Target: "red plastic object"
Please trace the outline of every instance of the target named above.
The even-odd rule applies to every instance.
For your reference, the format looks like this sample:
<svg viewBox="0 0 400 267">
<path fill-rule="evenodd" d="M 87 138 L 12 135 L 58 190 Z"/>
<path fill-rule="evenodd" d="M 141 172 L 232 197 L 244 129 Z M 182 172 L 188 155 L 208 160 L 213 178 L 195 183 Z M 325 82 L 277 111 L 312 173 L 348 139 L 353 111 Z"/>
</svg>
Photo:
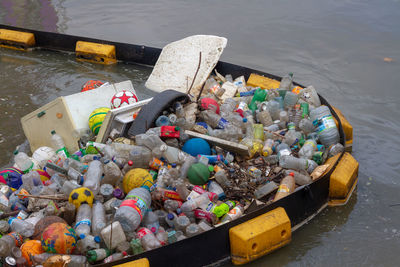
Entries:
<svg viewBox="0 0 400 267">
<path fill-rule="evenodd" d="M 211 98 L 203 98 L 202 100 L 201 98 L 201 103 L 200 103 L 202 108 L 206 110 L 213 110 L 218 114 L 220 113 L 220 109 L 218 104 L 217 101 Z"/>
<path fill-rule="evenodd" d="M 161 126 L 161 130 L 160 137 L 175 138 L 179 138 L 180 136 L 180 134 L 179 127 L 173 126 Z"/>
</svg>

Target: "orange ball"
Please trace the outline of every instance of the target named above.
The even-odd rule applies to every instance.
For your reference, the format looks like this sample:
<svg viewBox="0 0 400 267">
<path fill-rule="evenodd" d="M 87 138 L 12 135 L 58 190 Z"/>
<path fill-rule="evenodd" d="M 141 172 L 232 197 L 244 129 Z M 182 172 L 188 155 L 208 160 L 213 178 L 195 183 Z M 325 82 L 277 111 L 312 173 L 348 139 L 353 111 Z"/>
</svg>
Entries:
<svg viewBox="0 0 400 267">
<path fill-rule="evenodd" d="M 22 254 L 22 255 L 26 260 L 28 265 L 31 266 L 32 264 L 31 258 L 36 255 L 44 253 L 41 243 L 39 240 L 29 240 L 22 244 L 22 246 L 20 247 Z"/>
</svg>

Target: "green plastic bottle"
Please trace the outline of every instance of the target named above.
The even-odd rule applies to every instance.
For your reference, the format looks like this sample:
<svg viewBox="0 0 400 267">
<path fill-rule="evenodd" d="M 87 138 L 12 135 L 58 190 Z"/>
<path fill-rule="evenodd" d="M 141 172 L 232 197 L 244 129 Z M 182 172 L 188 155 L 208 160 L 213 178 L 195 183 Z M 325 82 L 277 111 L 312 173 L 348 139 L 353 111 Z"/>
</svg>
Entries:
<svg viewBox="0 0 400 267">
<path fill-rule="evenodd" d="M 137 238 L 136 239 L 132 239 L 130 243 L 133 253 L 133 255 L 136 255 L 141 253 L 144 252 L 141 242 L 141 240 Z"/>
<path fill-rule="evenodd" d="M 97 249 L 88 251 L 86 256 L 89 263 L 94 263 L 98 261 L 102 260 L 111 255 L 111 251 L 109 249 L 103 248 L 99 248 L 101 249 Z"/>
<path fill-rule="evenodd" d="M 226 214 L 237 205 L 236 204 L 234 201 L 229 200 L 215 207 L 214 208 L 212 212 L 219 218 Z"/>
<path fill-rule="evenodd" d="M 267 91 L 260 88 L 257 88 L 251 101 L 251 102 L 248 107 L 250 107 L 248 108 L 254 112 L 257 108 L 257 102 L 261 103 L 261 102 L 265 101 L 265 100 L 267 96 Z"/>
</svg>

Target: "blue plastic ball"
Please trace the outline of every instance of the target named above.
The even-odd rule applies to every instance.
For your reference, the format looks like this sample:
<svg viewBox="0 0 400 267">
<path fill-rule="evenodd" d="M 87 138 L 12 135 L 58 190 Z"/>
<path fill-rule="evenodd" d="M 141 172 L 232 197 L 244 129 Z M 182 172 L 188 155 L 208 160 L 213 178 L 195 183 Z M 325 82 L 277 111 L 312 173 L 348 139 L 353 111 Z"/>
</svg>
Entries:
<svg viewBox="0 0 400 267">
<path fill-rule="evenodd" d="M 187 141 L 182 148 L 183 151 L 195 157 L 199 154 L 208 155 L 212 154 L 211 153 L 211 149 L 210 146 L 206 140 L 199 138 L 194 138 Z"/>
</svg>

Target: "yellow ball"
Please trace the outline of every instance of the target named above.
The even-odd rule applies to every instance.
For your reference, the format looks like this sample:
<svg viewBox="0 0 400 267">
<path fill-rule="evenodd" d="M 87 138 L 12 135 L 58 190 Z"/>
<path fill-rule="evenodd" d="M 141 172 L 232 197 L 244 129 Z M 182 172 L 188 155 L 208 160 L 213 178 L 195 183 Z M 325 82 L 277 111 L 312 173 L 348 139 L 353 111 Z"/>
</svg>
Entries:
<svg viewBox="0 0 400 267">
<path fill-rule="evenodd" d="M 94 196 L 91 190 L 85 187 L 82 187 L 72 190 L 69 196 L 69 202 L 75 205 L 76 209 L 78 209 L 79 208 L 81 204 L 87 204 L 92 207 Z"/>
<path fill-rule="evenodd" d="M 102 107 L 94 110 L 91 114 L 89 118 L 89 127 L 94 134 L 97 135 L 102 124 L 106 116 L 106 115 L 110 109 L 111 108 Z"/>
<path fill-rule="evenodd" d="M 136 168 L 131 170 L 126 173 L 123 179 L 123 188 L 125 193 L 129 193 L 132 189 L 140 187 L 144 187 L 150 190 L 154 183 L 153 179 L 151 175 L 147 170 L 140 168 Z"/>
</svg>

